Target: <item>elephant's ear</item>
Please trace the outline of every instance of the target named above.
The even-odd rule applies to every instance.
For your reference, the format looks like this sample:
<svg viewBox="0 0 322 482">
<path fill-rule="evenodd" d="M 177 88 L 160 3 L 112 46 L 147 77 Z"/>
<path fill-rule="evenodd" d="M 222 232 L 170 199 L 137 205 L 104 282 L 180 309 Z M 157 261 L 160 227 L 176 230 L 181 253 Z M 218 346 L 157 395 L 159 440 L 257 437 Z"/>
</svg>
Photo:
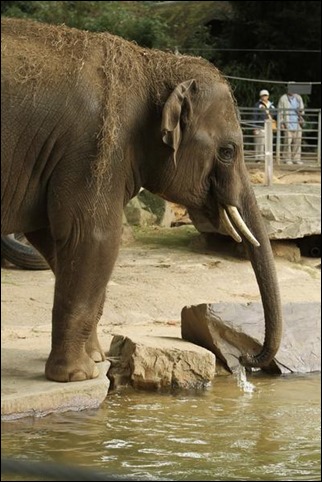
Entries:
<svg viewBox="0 0 322 482">
<path fill-rule="evenodd" d="M 186 81 L 181 83 L 176 87 L 167 100 L 163 108 L 161 130 L 163 142 L 168 145 L 173 149 L 173 159 L 176 166 L 176 153 L 181 140 L 181 131 L 180 120 L 187 121 L 187 117 L 191 114 L 191 104 L 190 95 L 196 85 L 196 81 L 193 79 Z"/>
</svg>

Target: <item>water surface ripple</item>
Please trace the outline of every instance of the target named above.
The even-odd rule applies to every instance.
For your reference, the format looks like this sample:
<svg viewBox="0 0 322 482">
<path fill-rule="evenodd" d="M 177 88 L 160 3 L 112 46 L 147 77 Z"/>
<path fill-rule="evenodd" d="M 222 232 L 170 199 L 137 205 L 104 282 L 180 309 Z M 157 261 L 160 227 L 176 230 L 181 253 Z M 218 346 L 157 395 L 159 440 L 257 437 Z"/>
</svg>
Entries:
<svg viewBox="0 0 322 482">
<path fill-rule="evenodd" d="M 233 480 L 244 481 L 321 481 L 321 460 L 320 437 L 321 414 L 320 407 L 320 373 L 307 376 L 268 377 L 254 376 L 250 378 L 255 388 L 252 393 L 244 393 L 230 377 L 221 377 L 206 391 L 195 393 L 158 394 L 126 389 L 109 395 L 106 401 L 100 409 L 75 413 L 54 414 L 41 419 L 28 418 L 19 421 L 2 423 L 2 455 L 26 459 L 78 464 L 117 475 L 144 477 L 151 479 L 193 481 Z M 20 476 L 9 480 L 29 480 Z"/>
</svg>

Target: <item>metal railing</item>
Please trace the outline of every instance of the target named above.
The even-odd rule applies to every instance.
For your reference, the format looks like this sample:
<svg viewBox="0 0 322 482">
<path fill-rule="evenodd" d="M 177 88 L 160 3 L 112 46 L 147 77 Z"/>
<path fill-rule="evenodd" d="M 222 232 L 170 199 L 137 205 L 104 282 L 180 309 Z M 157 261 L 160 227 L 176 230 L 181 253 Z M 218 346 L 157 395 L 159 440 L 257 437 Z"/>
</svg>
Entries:
<svg viewBox="0 0 322 482">
<path fill-rule="evenodd" d="M 270 129 L 266 131 L 262 123 L 254 120 L 257 109 L 244 107 L 239 107 L 241 127 L 242 127 L 244 143 L 244 154 L 246 163 L 260 162 L 264 162 L 267 156 L 267 152 L 272 154 L 272 162 L 277 165 L 283 164 L 286 159 L 285 154 L 287 146 L 286 137 L 286 130 L 282 128 L 281 117 L 289 112 L 295 112 L 290 109 L 286 110 L 276 109 L 274 112 L 274 117 L 277 122 L 276 130 Z M 321 168 L 321 109 L 305 109 L 305 113 L 304 117 L 305 123 L 301 130 L 300 143 L 300 161 L 305 167 L 316 168 Z M 258 142 L 263 142 L 265 148 L 262 152 L 258 150 Z M 266 136 L 272 135 L 271 140 Z"/>
</svg>

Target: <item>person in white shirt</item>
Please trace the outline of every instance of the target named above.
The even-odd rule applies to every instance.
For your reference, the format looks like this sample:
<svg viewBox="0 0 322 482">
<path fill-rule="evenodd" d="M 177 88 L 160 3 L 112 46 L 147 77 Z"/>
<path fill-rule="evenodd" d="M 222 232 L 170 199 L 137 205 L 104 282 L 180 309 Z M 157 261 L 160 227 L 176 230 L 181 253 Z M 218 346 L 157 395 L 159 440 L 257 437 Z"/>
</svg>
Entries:
<svg viewBox="0 0 322 482">
<path fill-rule="evenodd" d="M 281 96 L 278 104 L 278 108 L 280 112 L 280 126 L 284 134 L 284 162 L 287 164 L 303 164 L 301 157 L 302 127 L 304 108 L 303 98 L 298 94 L 288 93 Z"/>
</svg>

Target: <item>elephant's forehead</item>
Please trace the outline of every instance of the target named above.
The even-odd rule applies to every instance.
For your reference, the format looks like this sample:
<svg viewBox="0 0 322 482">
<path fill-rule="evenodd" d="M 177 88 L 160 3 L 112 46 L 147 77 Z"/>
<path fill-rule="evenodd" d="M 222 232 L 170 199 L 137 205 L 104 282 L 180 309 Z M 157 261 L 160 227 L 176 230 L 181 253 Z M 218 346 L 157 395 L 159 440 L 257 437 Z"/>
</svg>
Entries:
<svg viewBox="0 0 322 482">
<path fill-rule="evenodd" d="M 199 127 L 206 132 L 212 139 L 225 138 L 234 142 L 237 144 L 242 142 L 242 133 L 235 104 L 231 99 L 228 98 L 224 99 L 210 101 L 206 107 L 205 105 L 200 118 Z"/>
<path fill-rule="evenodd" d="M 218 83 L 211 85 L 208 89 L 204 91 L 205 95 L 202 95 L 200 99 L 200 112 L 205 122 L 215 125 L 223 125 L 226 129 L 229 128 L 235 129 L 239 127 L 238 113 L 236 104 L 233 99 L 232 95 L 229 88 L 226 84 L 218 82 Z"/>
</svg>

